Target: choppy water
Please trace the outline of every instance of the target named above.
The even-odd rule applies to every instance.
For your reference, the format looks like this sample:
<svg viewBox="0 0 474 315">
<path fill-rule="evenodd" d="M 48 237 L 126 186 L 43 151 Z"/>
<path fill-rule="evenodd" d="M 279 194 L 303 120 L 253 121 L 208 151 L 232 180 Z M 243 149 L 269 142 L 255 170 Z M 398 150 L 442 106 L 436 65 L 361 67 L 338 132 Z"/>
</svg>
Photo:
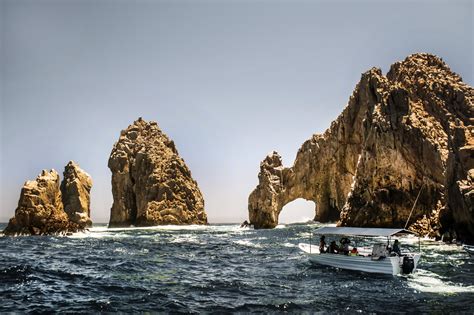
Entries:
<svg viewBox="0 0 474 315">
<path fill-rule="evenodd" d="M 246 230 L 234 225 L 213 225 L 205 227 L 160 227 L 141 229 L 107 229 L 103 226 L 94 227 L 90 233 L 64 237 L 0 237 L 0 311 L 39 312 L 155 311 L 170 312 L 290 312 L 294 313 L 331 312 L 375 312 L 472 313 L 474 309 L 474 261 L 458 246 L 429 241 L 422 241 L 423 256 L 416 274 L 405 277 L 380 276 L 311 265 L 297 247 L 298 242 L 307 242 L 309 232 L 316 225 L 290 225 L 271 230 Z"/>
</svg>

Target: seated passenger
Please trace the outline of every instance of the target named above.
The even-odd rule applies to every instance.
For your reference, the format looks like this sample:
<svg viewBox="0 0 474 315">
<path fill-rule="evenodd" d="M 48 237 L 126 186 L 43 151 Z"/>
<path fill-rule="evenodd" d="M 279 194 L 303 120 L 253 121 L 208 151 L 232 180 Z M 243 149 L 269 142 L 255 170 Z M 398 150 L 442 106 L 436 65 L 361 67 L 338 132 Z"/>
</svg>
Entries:
<svg viewBox="0 0 474 315">
<path fill-rule="evenodd" d="M 325 248 L 326 244 L 325 241 L 325 237 L 323 234 L 320 238 L 320 242 L 319 249 L 320 253 L 325 253 Z"/>
<path fill-rule="evenodd" d="M 330 244 L 328 252 L 332 254 L 337 254 L 339 251 L 339 249 L 335 241 L 332 241 Z"/>
<path fill-rule="evenodd" d="M 358 251 L 356 247 L 354 247 L 350 252 L 350 256 L 358 256 Z"/>
<path fill-rule="evenodd" d="M 340 253 L 343 254 L 348 255 L 349 253 L 349 247 L 350 241 L 347 237 L 343 237 L 342 239 L 341 237 L 340 244 L 341 244 L 339 248 L 340 248 Z"/>
<path fill-rule="evenodd" d="M 392 252 L 393 253 L 398 254 L 396 255 L 401 256 L 401 253 L 399 245 L 399 241 L 397 240 L 395 240 L 393 245 Z"/>
</svg>

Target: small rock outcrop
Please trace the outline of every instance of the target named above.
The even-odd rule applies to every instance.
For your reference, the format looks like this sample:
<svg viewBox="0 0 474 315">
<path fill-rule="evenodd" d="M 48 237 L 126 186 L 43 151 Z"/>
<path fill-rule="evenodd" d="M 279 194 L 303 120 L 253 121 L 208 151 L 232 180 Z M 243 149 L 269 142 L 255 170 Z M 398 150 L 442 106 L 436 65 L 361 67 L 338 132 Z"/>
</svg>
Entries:
<svg viewBox="0 0 474 315">
<path fill-rule="evenodd" d="M 180 225 L 187 224 L 207 224 L 207 218 L 204 208 L 204 200 L 196 181 L 192 178 L 191 173 L 184 161 L 179 155 L 174 143 L 159 128 L 156 122 L 148 122 L 140 118 L 131 125 L 121 132 L 119 140 L 115 143 L 109 159 L 108 165 L 112 173 L 112 187 L 113 199 L 109 227 L 132 226 L 146 226 L 172 224 Z"/>
<path fill-rule="evenodd" d="M 65 167 L 63 174 L 63 180 L 60 187 L 62 196 L 62 201 L 64 206 L 64 210 L 68 216 L 69 220 L 77 224 L 81 228 L 91 227 L 92 223 L 90 216 L 90 193 L 92 186 L 92 180 L 91 176 L 81 169 L 78 164 L 71 160 Z"/>
<path fill-rule="evenodd" d="M 415 54 L 393 65 L 386 76 L 382 75 L 381 70 L 374 68 L 364 73 L 350 98 L 347 106 L 324 134 L 314 135 L 301 146 L 293 166 L 289 168 L 283 167 L 281 157 L 274 151 L 261 162 L 258 187 L 249 195 L 249 219 L 256 228 L 270 228 L 278 225 L 278 215 L 284 205 L 298 198 L 315 201 L 316 207 L 315 220 L 323 222 L 339 220 L 339 225 L 377 227 L 404 227 L 418 194 L 420 194 L 408 225 L 422 234 L 438 237 L 444 233 L 456 233 L 459 239 L 474 239 L 474 188 L 473 184 L 474 158 L 474 89 L 466 84 L 438 57 L 428 54 Z"/>
<path fill-rule="evenodd" d="M 80 169 L 78 165 L 71 161 L 65 168 L 65 178 L 60 186 L 60 175 L 54 170 L 43 170 L 35 180 L 26 182 L 23 187 L 15 214 L 4 231 L 4 235 L 48 235 L 63 234 L 82 230 L 86 227 L 91 225 L 89 203 L 89 194 L 92 184 L 90 177 L 85 172 Z M 66 193 L 66 197 L 61 193 L 62 189 Z M 85 211 L 86 214 L 77 214 Z M 64 211 L 66 205 L 68 212 Z M 75 201 L 81 200 L 82 204 Z"/>
</svg>

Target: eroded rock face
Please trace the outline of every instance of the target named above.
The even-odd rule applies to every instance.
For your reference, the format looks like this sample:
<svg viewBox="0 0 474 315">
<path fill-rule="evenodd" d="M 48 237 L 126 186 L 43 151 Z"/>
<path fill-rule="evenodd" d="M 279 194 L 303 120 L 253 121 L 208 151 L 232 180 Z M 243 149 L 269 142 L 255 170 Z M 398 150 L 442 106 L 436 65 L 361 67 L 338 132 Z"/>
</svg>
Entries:
<svg viewBox="0 0 474 315">
<path fill-rule="evenodd" d="M 65 167 L 63 174 L 64 177 L 61 186 L 62 200 L 65 211 L 70 221 L 76 223 L 81 228 L 91 227 L 92 223 L 90 216 L 90 193 L 92 186 L 92 180 L 91 176 L 81 169 L 78 164 L 71 160 Z"/>
<path fill-rule="evenodd" d="M 59 184 L 60 178 L 58 173 L 54 170 L 43 170 L 41 174 L 33 181 L 27 181 L 23 186 L 15 215 L 9 222 L 8 227 L 4 230 L 5 235 L 45 235 L 62 234 L 84 230 L 87 227 L 91 226 L 90 213 L 90 192 L 92 185 L 92 180 L 89 175 L 82 170 L 75 162 L 71 161 L 65 167 L 63 182 Z"/>
<path fill-rule="evenodd" d="M 383 227 L 404 227 L 417 196 L 421 192 L 409 222 L 413 229 L 431 236 L 438 236 L 446 230 L 453 229 L 461 238 L 470 239 L 474 236 L 473 191 L 472 173 L 474 162 L 474 91 L 439 58 L 428 54 L 415 54 L 393 65 L 387 75 L 383 76 L 380 69 L 374 68 L 363 74 L 342 114 L 335 120 L 324 134 L 314 136 L 303 144 L 292 167 L 284 168 L 277 154 L 273 153 L 262 162 L 259 177 L 259 184 L 249 197 L 249 216 L 252 224 L 260 228 L 274 227 L 278 222 L 278 216 L 283 206 L 294 199 L 301 198 L 314 201 L 316 205 L 315 219 L 324 222 L 339 219 L 339 225 Z"/>
<path fill-rule="evenodd" d="M 72 230 L 76 230 L 75 226 L 70 224 L 68 217 L 64 211 L 62 201 L 59 180 L 60 182 L 59 174 L 54 170 L 49 171 L 43 170 L 41 174 L 33 181 L 28 181 L 24 184 L 15 214 L 4 231 L 5 235 L 13 235 L 17 234 L 24 235 L 32 235 L 55 234 Z"/>
<path fill-rule="evenodd" d="M 122 132 L 110 155 L 108 165 L 112 173 L 112 190 L 114 200 L 109 225 L 111 227 L 135 225 L 133 226 L 141 226 L 171 224 L 207 224 L 207 218 L 204 208 L 204 200 L 196 182 L 192 177 L 190 171 L 181 157 L 179 156 L 173 141 L 168 138 L 159 128 L 156 122 L 147 122 L 140 118 Z"/>
</svg>

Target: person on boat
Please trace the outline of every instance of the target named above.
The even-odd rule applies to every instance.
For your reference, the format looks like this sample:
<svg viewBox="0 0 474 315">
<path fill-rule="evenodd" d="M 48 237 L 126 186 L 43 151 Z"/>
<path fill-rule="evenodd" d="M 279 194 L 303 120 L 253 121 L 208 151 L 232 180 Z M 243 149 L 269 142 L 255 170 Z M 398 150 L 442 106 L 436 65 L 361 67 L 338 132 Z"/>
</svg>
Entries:
<svg viewBox="0 0 474 315">
<path fill-rule="evenodd" d="M 399 245 L 399 241 L 397 240 L 395 240 L 392 248 L 392 253 L 394 253 L 398 255 L 399 256 L 401 256 L 401 253 Z"/>
<path fill-rule="evenodd" d="M 353 249 L 351 250 L 349 255 L 352 256 L 358 256 L 358 251 L 356 247 L 353 247 L 355 248 L 351 248 Z"/>
<path fill-rule="evenodd" d="M 325 237 L 323 234 L 320 238 L 320 240 L 319 249 L 320 253 L 325 253 L 325 248 L 326 244 L 325 241 Z"/>
<path fill-rule="evenodd" d="M 335 254 L 339 253 L 339 249 L 336 243 L 336 241 L 332 241 L 330 244 L 328 253 Z"/>
<path fill-rule="evenodd" d="M 342 239 L 341 237 L 340 244 L 341 244 L 339 248 L 340 248 L 340 253 L 346 255 L 350 254 L 349 253 L 349 247 L 350 241 L 347 237 L 343 237 Z"/>
</svg>

